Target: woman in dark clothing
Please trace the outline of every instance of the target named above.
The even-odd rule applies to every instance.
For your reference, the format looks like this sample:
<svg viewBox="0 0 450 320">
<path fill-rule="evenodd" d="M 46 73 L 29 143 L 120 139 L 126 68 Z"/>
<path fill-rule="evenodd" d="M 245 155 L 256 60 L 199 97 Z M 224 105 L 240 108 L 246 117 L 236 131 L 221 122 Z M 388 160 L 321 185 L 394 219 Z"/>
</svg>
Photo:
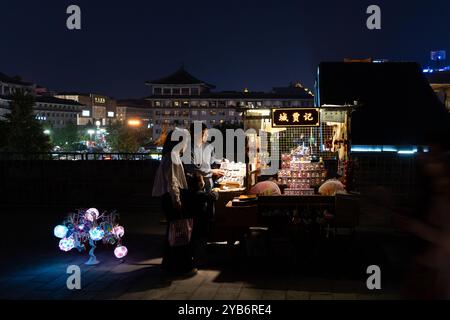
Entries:
<svg viewBox="0 0 450 320">
<path fill-rule="evenodd" d="M 184 208 L 183 202 L 188 188 L 181 159 L 179 154 L 186 148 L 175 148 L 181 143 L 177 141 L 172 141 L 173 130 L 168 135 L 164 144 L 162 159 L 156 175 L 153 190 L 153 196 L 161 196 L 162 204 L 162 210 L 165 215 L 167 223 L 167 227 L 163 250 L 163 259 L 162 266 L 165 270 L 178 273 L 195 273 L 196 271 L 193 267 L 192 246 L 190 242 L 187 246 L 171 247 L 169 243 L 169 227 L 171 222 L 179 219 L 188 218 L 187 212 Z"/>
</svg>

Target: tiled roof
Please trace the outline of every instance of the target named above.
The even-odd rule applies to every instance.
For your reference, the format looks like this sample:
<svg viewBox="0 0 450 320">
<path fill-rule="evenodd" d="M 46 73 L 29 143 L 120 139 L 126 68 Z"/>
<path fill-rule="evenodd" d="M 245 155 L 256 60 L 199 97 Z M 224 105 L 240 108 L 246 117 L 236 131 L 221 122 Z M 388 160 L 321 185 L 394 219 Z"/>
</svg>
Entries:
<svg viewBox="0 0 450 320">
<path fill-rule="evenodd" d="M 188 72 L 182 67 L 172 74 L 166 77 L 149 81 L 146 82 L 146 84 L 152 84 L 173 85 L 203 85 L 211 88 L 215 88 L 215 86 L 207 83 L 195 77 Z"/>
</svg>

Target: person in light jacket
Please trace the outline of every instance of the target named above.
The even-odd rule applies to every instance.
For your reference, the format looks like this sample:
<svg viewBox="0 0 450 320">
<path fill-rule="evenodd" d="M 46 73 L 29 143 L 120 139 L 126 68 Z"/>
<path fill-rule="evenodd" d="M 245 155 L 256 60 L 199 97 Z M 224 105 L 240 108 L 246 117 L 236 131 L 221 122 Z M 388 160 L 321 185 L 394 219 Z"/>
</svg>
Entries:
<svg viewBox="0 0 450 320">
<path fill-rule="evenodd" d="M 196 270 L 193 267 L 193 261 L 192 248 L 191 244 L 179 247 L 170 247 L 169 242 L 169 230 L 170 222 L 187 217 L 183 209 L 183 199 L 187 191 L 188 187 L 181 158 L 181 154 L 185 148 L 179 141 L 172 141 L 175 132 L 181 129 L 177 129 L 168 133 L 163 148 L 161 163 L 156 173 L 152 196 L 161 197 L 162 210 L 166 218 L 167 226 L 163 249 L 163 255 L 162 268 L 167 271 L 172 272 L 186 274 L 195 274 Z"/>
</svg>

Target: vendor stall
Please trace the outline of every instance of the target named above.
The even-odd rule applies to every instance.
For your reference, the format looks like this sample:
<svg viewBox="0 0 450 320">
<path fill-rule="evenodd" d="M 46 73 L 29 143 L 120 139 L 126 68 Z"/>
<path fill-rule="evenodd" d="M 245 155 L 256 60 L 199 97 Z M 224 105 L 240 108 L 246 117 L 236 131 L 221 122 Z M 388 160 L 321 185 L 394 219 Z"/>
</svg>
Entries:
<svg viewBox="0 0 450 320">
<path fill-rule="evenodd" d="M 216 213 L 214 238 L 233 242 L 244 238 L 247 231 L 253 227 L 262 227 L 283 232 L 293 225 L 304 224 L 322 230 L 322 227 L 333 228 L 337 227 L 335 214 L 337 201 L 344 199 L 338 194 L 347 186 L 349 175 L 347 164 L 349 159 L 348 118 L 351 108 L 334 106 L 325 108 L 290 108 L 263 110 L 252 109 L 244 111 L 244 130 L 253 129 L 260 134 L 251 134 L 247 140 L 247 150 L 257 150 L 247 157 L 246 172 L 243 185 L 241 170 L 239 189 L 232 193 L 222 188 L 219 201 L 216 205 Z M 236 183 L 231 173 L 224 180 Z M 345 227 L 354 228 L 358 219 L 353 219 L 354 224 Z M 278 166 L 273 170 L 264 170 L 274 165 Z M 264 139 L 260 133 L 267 135 Z"/>
</svg>

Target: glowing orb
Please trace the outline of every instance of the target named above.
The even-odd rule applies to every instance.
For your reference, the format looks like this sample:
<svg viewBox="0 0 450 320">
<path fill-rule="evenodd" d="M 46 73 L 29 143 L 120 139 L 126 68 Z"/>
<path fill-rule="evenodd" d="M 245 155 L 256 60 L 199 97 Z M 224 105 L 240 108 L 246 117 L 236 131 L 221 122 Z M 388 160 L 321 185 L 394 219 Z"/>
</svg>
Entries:
<svg viewBox="0 0 450 320">
<path fill-rule="evenodd" d="M 124 246 L 118 246 L 114 251 L 115 256 L 120 259 L 121 258 L 125 257 L 127 255 L 128 251 L 126 247 Z"/>
<path fill-rule="evenodd" d="M 91 229 L 89 232 L 90 238 L 95 241 L 101 240 L 104 236 L 104 231 L 99 227 L 98 227 Z"/>
<path fill-rule="evenodd" d="M 54 234 L 56 237 L 61 239 L 65 237 L 68 231 L 68 229 L 66 226 L 62 225 L 59 225 L 54 228 Z"/>
<path fill-rule="evenodd" d="M 98 210 L 94 208 L 91 208 L 87 210 L 84 217 L 85 217 L 85 219 L 92 222 L 98 219 L 99 215 L 99 211 Z"/>
<path fill-rule="evenodd" d="M 75 247 L 75 242 L 73 237 L 68 237 L 70 238 L 65 238 L 61 239 L 59 243 L 59 247 L 61 250 L 66 252 L 69 251 Z"/>
<path fill-rule="evenodd" d="M 124 233 L 124 228 L 121 226 L 115 226 L 112 231 L 112 233 L 118 237 L 123 237 Z"/>
</svg>

